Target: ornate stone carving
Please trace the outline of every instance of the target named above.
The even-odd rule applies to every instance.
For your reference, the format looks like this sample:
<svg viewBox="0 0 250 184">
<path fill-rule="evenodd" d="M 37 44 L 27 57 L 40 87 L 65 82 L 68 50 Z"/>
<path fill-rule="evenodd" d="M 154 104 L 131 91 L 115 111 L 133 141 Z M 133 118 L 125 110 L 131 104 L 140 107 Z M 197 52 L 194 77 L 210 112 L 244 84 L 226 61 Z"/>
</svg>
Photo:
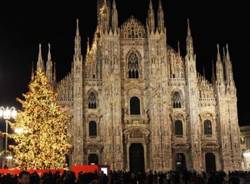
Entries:
<svg viewBox="0 0 250 184">
<path fill-rule="evenodd" d="M 144 27 L 137 19 L 132 16 L 129 20 L 122 25 L 121 32 L 121 37 L 123 38 L 132 39 L 145 38 L 146 36 L 146 32 Z"/>
<path fill-rule="evenodd" d="M 190 168 L 200 171 L 205 162 L 201 155 L 204 150 L 217 150 L 219 163 L 226 171 L 238 168 L 237 164 L 230 164 L 239 161 L 240 156 L 237 105 L 236 89 L 233 83 L 229 57 L 224 56 L 226 71 L 220 60 L 220 52 L 216 65 L 216 75 L 219 80 L 211 82 L 197 72 L 196 67 L 196 58 L 193 51 L 193 42 L 190 28 L 188 28 L 187 47 L 187 55 L 182 57 L 180 50 L 176 51 L 166 43 L 167 37 L 161 26 L 165 24 L 160 20 L 160 28 L 148 30 L 149 25 L 145 26 L 139 21 L 133 17 L 129 18 L 119 29 L 117 19 L 112 19 L 112 26 L 110 27 L 109 6 L 101 4 L 102 11 L 97 11 L 105 15 L 98 15 L 99 19 L 97 28 L 91 46 L 88 42 L 86 57 L 81 56 L 81 39 L 78 25 L 76 30 L 74 60 L 70 73 L 54 86 L 58 96 L 59 103 L 70 109 L 73 117 L 71 126 L 69 129 L 73 137 L 72 162 L 82 164 L 86 159 L 87 150 L 99 150 L 102 157 L 102 164 L 110 165 L 112 169 L 129 169 L 124 165 L 129 162 L 124 156 L 127 152 L 127 146 L 133 142 L 143 143 L 147 154 L 146 163 L 149 169 L 169 170 L 175 168 L 172 164 L 175 157 L 171 151 L 183 150 L 188 158 L 192 157 Z M 130 115 L 130 103 L 129 99 L 134 96 L 140 98 L 140 114 Z M 95 138 L 89 138 L 87 122 L 92 119 L 98 123 L 97 129 L 100 134 Z M 213 135 L 209 137 L 203 136 L 202 123 L 206 118 L 212 121 Z M 174 120 L 181 120 L 183 124 L 183 136 L 179 137 L 174 134 L 173 124 Z M 129 69 L 133 71 L 139 71 L 138 77 L 128 78 Z M 224 71 L 230 76 L 230 81 L 224 81 Z M 177 106 L 182 105 L 177 108 L 173 108 L 173 100 L 178 101 Z M 178 92 L 180 95 L 173 99 L 173 92 Z M 95 93 L 95 98 L 88 96 L 91 92 Z M 96 108 L 89 108 L 89 100 L 91 105 L 96 105 Z M 152 13 L 150 20 L 154 20 Z"/>
</svg>

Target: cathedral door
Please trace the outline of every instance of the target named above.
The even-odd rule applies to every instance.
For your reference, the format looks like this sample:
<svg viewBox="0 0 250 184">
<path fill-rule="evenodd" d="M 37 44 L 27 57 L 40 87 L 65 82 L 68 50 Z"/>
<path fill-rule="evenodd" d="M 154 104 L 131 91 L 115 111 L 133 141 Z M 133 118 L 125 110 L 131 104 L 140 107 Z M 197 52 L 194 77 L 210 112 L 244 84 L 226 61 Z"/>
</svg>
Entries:
<svg viewBox="0 0 250 184">
<path fill-rule="evenodd" d="M 129 157 L 130 171 L 135 173 L 140 172 L 144 172 L 145 168 L 144 161 L 144 149 L 142 144 L 138 143 L 135 143 L 131 144 L 131 145 L 129 149 Z"/>
<path fill-rule="evenodd" d="M 216 162 L 215 155 L 212 153 L 206 153 L 205 158 L 206 168 L 206 172 L 212 172 L 216 171 Z"/>
<path fill-rule="evenodd" d="M 182 153 L 177 153 L 176 156 L 176 170 L 179 171 L 187 169 L 186 168 L 186 162 L 185 155 Z"/>
<path fill-rule="evenodd" d="M 89 165 L 94 164 L 98 164 L 98 155 L 96 154 L 89 154 L 88 157 L 88 163 Z"/>
</svg>

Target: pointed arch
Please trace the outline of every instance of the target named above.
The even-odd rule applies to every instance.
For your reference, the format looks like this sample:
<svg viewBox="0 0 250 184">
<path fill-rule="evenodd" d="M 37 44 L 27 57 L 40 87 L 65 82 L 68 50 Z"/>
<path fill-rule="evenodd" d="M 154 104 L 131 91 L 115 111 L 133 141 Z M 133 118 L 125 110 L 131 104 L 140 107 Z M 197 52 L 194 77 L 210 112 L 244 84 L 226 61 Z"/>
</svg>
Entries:
<svg viewBox="0 0 250 184">
<path fill-rule="evenodd" d="M 210 120 L 206 119 L 204 122 L 204 134 L 208 136 L 212 136 L 212 122 Z"/>
<path fill-rule="evenodd" d="M 135 51 L 131 51 L 133 52 L 129 52 L 128 55 L 127 59 L 128 61 L 127 60 L 128 64 L 128 78 L 132 78 L 135 79 L 139 78 L 139 67 L 140 69 L 139 64 L 140 58 L 137 52 Z"/>
<path fill-rule="evenodd" d="M 182 100 L 181 93 L 177 91 L 174 91 L 172 94 L 172 104 L 173 108 L 182 108 L 183 104 L 182 105 Z"/>
<path fill-rule="evenodd" d="M 97 93 L 94 91 L 90 91 L 88 94 L 88 108 L 91 109 L 96 109 L 97 107 Z"/>
<path fill-rule="evenodd" d="M 133 115 L 140 115 L 140 99 L 138 97 L 134 96 L 130 98 L 130 114 Z"/>
<path fill-rule="evenodd" d="M 89 136 L 92 137 L 96 137 L 97 135 L 97 123 L 94 121 L 90 121 L 89 124 Z"/>
<path fill-rule="evenodd" d="M 183 124 L 181 120 L 176 120 L 175 123 L 175 135 L 178 136 L 183 136 Z"/>
</svg>

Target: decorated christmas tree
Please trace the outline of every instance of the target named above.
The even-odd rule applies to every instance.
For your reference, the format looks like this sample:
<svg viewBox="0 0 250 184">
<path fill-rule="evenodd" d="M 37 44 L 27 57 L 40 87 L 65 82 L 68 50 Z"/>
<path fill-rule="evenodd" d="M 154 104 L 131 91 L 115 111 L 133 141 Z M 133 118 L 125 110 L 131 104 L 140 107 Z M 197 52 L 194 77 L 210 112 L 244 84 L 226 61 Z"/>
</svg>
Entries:
<svg viewBox="0 0 250 184">
<path fill-rule="evenodd" d="M 22 106 L 22 110 L 18 112 L 15 122 L 11 123 L 12 128 L 18 132 L 12 136 L 16 144 L 13 147 L 14 157 L 19 168 L 24 169 L 51 169 L 64 168 L 66 165 L 66 155 L 69 151 L 71 147 L 69 143 L 69 135 L 67 131 L 69 126 L 70 118 L 69 114 L 58 105 L 56 99 L 56 95 L 43 71 L 39 69 L 36 73 L 33 79 L 29 85 L 29 91 L 25 94 L 23 94 L 24 100 L 18 99 Z"/>
</svg>

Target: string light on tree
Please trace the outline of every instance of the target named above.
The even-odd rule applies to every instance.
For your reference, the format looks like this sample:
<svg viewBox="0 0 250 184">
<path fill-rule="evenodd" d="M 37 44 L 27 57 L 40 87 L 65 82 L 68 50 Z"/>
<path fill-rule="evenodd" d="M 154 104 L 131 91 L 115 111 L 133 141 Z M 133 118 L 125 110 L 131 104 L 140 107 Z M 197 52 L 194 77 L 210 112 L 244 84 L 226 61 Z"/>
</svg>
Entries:
<svg viewBox="0 0 250 184">
<path fill-rule="evenodd" d="M 67 131 L 70 120 L 69 114 L 58 105 L 56 99 L 56 95 L 52 89 L 46 76 L 42 70 L 38 69 L 35 76 L 29 86 L 29 91 L 24 95 L 24 100 L 18 99 L 18 100 L 22 105 L 22 111 L 18 112 L 15 122 L 11 123 L 12 128 L 17 132 L 12 136 L 16 143 L 16 145 L 12 146 L 15 159 L 20 169 L 54 169 L 66 167 L 66 155 L 69 151 L 71 147 L 69 143 L 69 135 Z"/>
</svg>

